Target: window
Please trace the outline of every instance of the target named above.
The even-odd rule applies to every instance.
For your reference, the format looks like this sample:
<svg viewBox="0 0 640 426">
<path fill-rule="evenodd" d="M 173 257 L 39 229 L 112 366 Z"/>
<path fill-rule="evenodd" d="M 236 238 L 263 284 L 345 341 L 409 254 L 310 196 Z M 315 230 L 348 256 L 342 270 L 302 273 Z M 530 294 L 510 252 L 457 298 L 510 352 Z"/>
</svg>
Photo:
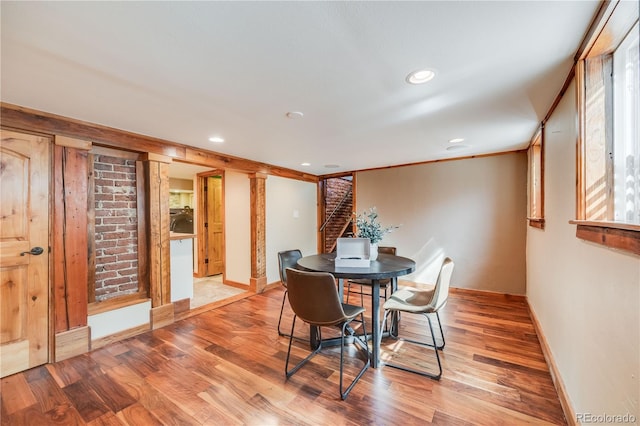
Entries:
<svg viewBox="0 0 640 426">
<path fill-rule="evenodd" d="M 614 221 L 640 224 L 640 139 L 639 126 L 640 106 L 639 42 L 638 23 L 635 27 L 626 37 L 613 54 L 613 64 L 614 132 L 613 136 L 614 156 L 613 160 L 614 192 Z"/>
<path fill-rule="evenodd" d="M 544 226 L 544 203 L 543 166 L 544 162 L 543 145 L 543 132 L 541 127 L 536 133 L 532 141 L 528 151 L 529 171 L 529 215 L 528 220 L 530 226 L 542 229 Z"/>
<path fill-rule="evenodd" d="M 606 22 L 587 43 L 591 43 L 577 64 L 578 98 L 580 121 L 580 135 L 578 149 L 577 220 L 579 237 L 610 246 L 640 253 L 640 136 L 639 127 L 640 105 L 640 82 L 638 8 L 637 2 L 612 2 L 610 8 L 602 17 L 601 22 Z"/>
</svg>

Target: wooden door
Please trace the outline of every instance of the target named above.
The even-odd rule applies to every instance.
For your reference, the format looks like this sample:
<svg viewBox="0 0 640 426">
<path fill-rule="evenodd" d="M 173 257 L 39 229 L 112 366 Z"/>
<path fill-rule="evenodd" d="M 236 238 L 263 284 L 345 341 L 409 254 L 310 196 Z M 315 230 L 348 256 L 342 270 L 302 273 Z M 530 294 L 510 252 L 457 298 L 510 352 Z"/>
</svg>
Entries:
<svg viewBox="0 0 640 426">
<path fill-rule="evenodd" d="M 223 224 L 222 194 L 222 176 L 208 176 L 207 181 L 206 224 L 207 257 L 208 261 L 207 266 L 207 276 L 214 275 L 223 273 L 224 269 Z"/>
<path fill-rule="evenodd" d="M 50 169 L 49 164 L 50 141 L 46 138 L 1 130 L 0 150 L 0 359 L 0 378 L 48 362 L 49 350 L 48 338 L 49 320 L 49 184 Z"/>
</svg>

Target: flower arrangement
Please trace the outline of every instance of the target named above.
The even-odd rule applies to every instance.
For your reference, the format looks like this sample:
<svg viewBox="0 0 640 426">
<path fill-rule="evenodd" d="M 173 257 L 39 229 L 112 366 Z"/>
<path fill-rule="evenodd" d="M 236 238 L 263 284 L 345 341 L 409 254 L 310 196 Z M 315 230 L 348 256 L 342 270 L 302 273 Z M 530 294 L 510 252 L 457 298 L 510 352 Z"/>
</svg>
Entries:
<svg viewBox="0 0 640 426">
<path fill-rule="evenodd" d="M 398 226 L 394 226 L 384 227 L 377 221 L 378 215 L 376 207 L 371 207 L 367 212 L 357 215 L 356 219 L 357 237 L 370 239 L 372 244 L 376 244 L 383 239 L 384 235 L 398 228 Z"/>
</svg>

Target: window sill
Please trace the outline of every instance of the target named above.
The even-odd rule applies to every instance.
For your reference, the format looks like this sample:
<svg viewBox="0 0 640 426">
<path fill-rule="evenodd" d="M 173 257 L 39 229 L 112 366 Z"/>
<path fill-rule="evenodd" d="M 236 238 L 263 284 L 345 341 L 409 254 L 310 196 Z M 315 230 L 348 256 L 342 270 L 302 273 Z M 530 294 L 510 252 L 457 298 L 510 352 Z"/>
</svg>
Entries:
<svg viewBox="0 0 640 426">
<path fill-rule="evenodd" d="M 635 254 L 640 256 L 640 225 L 615 222 L 595 221 L 572 220 L 568 222 L 577 225 L 576 233 L 576 237 L 588 241 Z"/>
<path fill-rule="evenodd" d="M 539 229 L 544 229 L 545 223 L 545 219 L 543 218 L 535 218 L 529 217 L 527 218 L 528 222 L 528 225 Z"/>
<path fill-rule="evenodd" d="M 88 315 L 93 315 L 114 310 L 144 302 L 150 300 L 145 292 L 139 292 L 137 293 L 129 294 L 124 296 L 116 297 L 100 302 L 93 302 L 88 304 Z"/>
</svg>

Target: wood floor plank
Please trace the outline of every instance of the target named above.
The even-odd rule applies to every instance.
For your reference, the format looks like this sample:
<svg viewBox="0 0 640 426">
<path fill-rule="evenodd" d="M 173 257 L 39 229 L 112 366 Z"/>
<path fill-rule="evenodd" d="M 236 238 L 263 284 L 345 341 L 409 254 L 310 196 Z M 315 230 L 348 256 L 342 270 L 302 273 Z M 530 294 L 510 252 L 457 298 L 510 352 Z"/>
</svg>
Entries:
<svg viewBox="0 0 640 426">
<path fill-rule="evenodd" d="M 147 426 L 162 425 L 163 423 L 141 404 L 136 403 L 127 407 L 116 414 L 117 418 L 125 425 L 143 425 Z"/>
<path fill-rule="evenodd" d="M 188 317 L 168 326 L 109 344 L 90 353 L 7 377 L 1 380 L 0 393 L 2 424 L 37 425 L 59 424 L 68 425 L 244 425 L 289 424 L 295 425 L 428 424 L 462 425 L 566 424 L 562 410 L 530 318 L 526 301 L 521 297 L 469 291 L 453 291 L 441 316 L 446 345 L 440 353 L 443 369 L 442 379 L 437 381 L 386 366 L 367 370 L 346 401 L 340 401 L 338 389 L 339 347 L 327 347 L 289 379 L 285 379 L 284 370 L 288 339 L 276 333 L 283 288 L 278 288 Z M 432 350 L 402 349 L 397 356 L 411 356 L 408 360 L 435 369 L 435 357 Z M 409 335 L 424 337 L 426 320 L 403 314 L 400 331 Z M 361 365 L 350 345 L 346 351 L 345 380 L 349 380 Z M 309 353 L 308 343 L 294 340 L 290 361 L 297 362 Z M 309 337 L 309 326 L 297 321 L 295 335 Z M 288 328 L 294 317 L 287 305 L 282 319 Z M 338 336 L 338 332 L 326 330 L 324 337 Z M 370 296 L 364 296 L 365 308 L 370 306 Z M 370 323 L 370 312 L 366 312 L 366 322 Z M 382 347 L 394 344 L 385 340 Z"/>
<path fill-rule="evenodd" d="M 103 415 L 87 423 L 87 425 L 92 426 L 122 426 L 127 425 L 121 421 L 113 412 L 108 412 Z"/>
<path fill-rule="evenodd" d="M 106 405 L 113 412 L 117 412 L 135 403 L 136 401 L 121 385 L 105 374 L 95 377 L 88 381 L 89 387 L 99 395 Z"/>
<path fill-rule="evenodd" d="M 8 377 L 2 381 L 2 385 L 0 389 L 0 398 L 2 406 L 2 415 L 7 416 L 35 404 L 37 402 L 24 376 L 25 375 L 17 374 Z"/>
<path fill-rule="evenodd" d="M 85 422 L 91 421 L 110 411 L 109 407 L 105 404 L 103 400 L 90 386 L 85 380 L 81 380 L 74 383 L 63 388 L 63 392 L 66 394 L 70 401 L 77 410 Z"/>
<path fill-rule="evenodd" d="M 37 402 L 37 405 L 43 414 L 60 406 L 66 406 L 70 402 L 66 395 L 60 388 L 44 366 L 40 366 L 28 371 L 24 373 L 31 390 Z"/>
</svg>

